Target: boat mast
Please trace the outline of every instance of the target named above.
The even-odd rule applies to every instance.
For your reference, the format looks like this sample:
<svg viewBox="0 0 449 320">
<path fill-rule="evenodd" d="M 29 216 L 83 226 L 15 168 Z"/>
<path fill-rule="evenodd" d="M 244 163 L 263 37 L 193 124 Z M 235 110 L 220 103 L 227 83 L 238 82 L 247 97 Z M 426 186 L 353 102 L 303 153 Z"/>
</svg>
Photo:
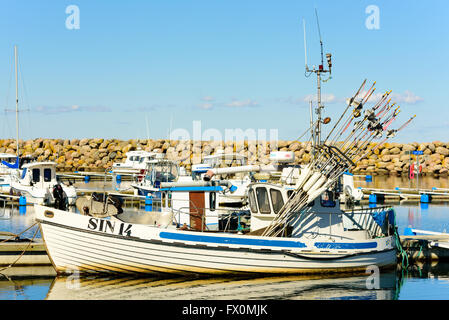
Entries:
<svg viewBox="0 0 449 320">
<path fill-rule="evenodd" d="M 17 150 L 16 148 L 17 153 L 17 157 L 19 157 L 19 122 L 18 111 L 19 113 L 18 106 L 19 101 L 18 96 L 18 60 L 17 51 L 17 47 L 15 44 L 14 48 L 15 58 L 15 72 L 16 92 L 16 132 L 17 142 L 16 140 L 17 146 Z"/>
<path fill-rule="evenodd" d="M 323 48 L 323 44 L 320 29 L 318 17 L 317 10 L 315 9 L 316 18 L 320 41 L 321 59 L 321 63 L 316 70 L 314 65 L 312 68 L 312 70 L 310 70 L 307 64 L 307 51 L 305 51 L 306 55 L 306 63 L 305 68 L 307 77 L 312 73 L 316 73 L 317 77 L 317 109 L 316 107 L 317 120 L 315 128 L 313 129 L 314 133 L 312 136 L 312 152 L 315 153 L 317 146 L 322 143 L 321 136 L 321 127 L 322 123 L 326 124 L 331 120 L 326 118 L 327 119 L 322 120 L 322 110 L 324 107 L 321 102 L 321 82 L 327 82 L 331 77 L 331 71 L 332 65 L 331 58 L 331 54 L 327 52 L 326 57 L 328 65 L 328 70 L 324 69 Z M 329 73 L 329 77 L 323 81 L 320 75 L 325 73 Z M 305 32 L 305 21 L 304 23 L 304 43 L 306 47 Z"/>
</svg>

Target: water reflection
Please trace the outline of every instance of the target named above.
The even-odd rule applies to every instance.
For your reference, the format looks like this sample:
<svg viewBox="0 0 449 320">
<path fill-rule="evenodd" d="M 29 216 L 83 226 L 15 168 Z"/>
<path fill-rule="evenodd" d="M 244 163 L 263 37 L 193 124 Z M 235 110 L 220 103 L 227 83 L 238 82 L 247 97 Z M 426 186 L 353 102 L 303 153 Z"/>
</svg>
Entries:
<svg viewBox="0 0 449 320">
<path fill-rule="evenodd" d="M 95 277 L 78 279 L 74 277 L 44 277 L 35 272 L 33 277 L 23 278 L 7 277 L 0 275 L 0 300 L 20 299 L 39 300 L 43 299 L 56 300 L 70 299 L 97 300 L 136 299 L 166 300 L 237 299 L 286 299 L 358 299 L 389 300 L 400 299 L 449 299 L 449 263 L 435 263 L 433 264 L 415 264 L 407 270 L 386 273 L 381 271 L 379 282 L 379 289 L 370 289 L 367 285 L 368 275 L 354 275 L 329 277 L 317 276 L 311 277 L 301 276 L 254 278 L 216 278 L 202 279 L 180 278 L 163 279 L 153 278 L 107 278 Z M 449 230 L 448 204 L 433 202 L 424 207 L 417 203 L 403 202 L 394 206 L 397 216 L 400 235 L 406 227 L 443 232 Z M 34 209 L 28 206 L 26 214 L 20 214 L 17 210 L 10 212 L 9 219 L 0 219 L 0 230 L 18 233 L 34 224 Z M 376 176 L 372 183 L 362 182 L 366 187 L 383 188 L 408 187 L 409 179 L 401 177 L 380 177 Z M 427 188 L 436 187 L 449 188 L 449 179 L 422 178 L 420 187 Z M 34 232 L 33 228 L 24 237 L 31 237 Z M 93 187 L 87 183 L 84 187 Z"/>
<path fill-rule="evenodd" d="M 237 300 L 266 299 L 284 300 L 305 299 L 309 300 L 318 299 L 346 299 L 389 300 L 397 298 L 396 272 L 381 274 L 377 288 L 372 285 L 367 275 L 353 275 L 344 277 L 302 276 L 251 278 L 209 278 L 205 279 L 179 278 L 162 279 L 154 278 L 103 278 L 97 277 L 77 279 L 73 277 L 56 277 L 45 299 L 51 300 L 75 300 L 79 299 L 106 300 L 179 300 L 200 300 L 204 299 L 213 300 Z"/>
<path fill-rule="evenodd" d="M 2 276 L 0 274 L 0 300 L 44 300 L 55 277 L 46 278 L 48 277 L 19 278 L 18 279 Z"/>
</svg>

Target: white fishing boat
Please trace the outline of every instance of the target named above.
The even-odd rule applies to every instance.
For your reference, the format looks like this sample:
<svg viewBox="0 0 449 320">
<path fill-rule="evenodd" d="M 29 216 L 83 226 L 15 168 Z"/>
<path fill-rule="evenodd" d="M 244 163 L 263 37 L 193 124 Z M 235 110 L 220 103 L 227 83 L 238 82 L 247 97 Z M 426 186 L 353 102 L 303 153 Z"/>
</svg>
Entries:
<svg viewBox="0 0 449 320">
<path fill-rule="evenodd" d="M 27 202 L 35 204 L 42 204 L 53 205 L 56 203 L 63 204 L 63 202 L 69 205 L 74 205 L 76 200 L 77 195 L 75 187 L 71 185 L 66 185 L 57 179 L 56 168 L 57 163 L 48 161 L 50 162 L 35 162 L 29 163 L 23 166 L 21 176 L 12 180 L 11 183 L 11 190 L 12 194 L 26 197 Z"/>
<path fill-rule="evenodd" d="M 141 150 L 137 150 L 133 151 L 126 152 L 126 157 L 125 162 L 121 163 L 114 163 L 112 167 L 112 172 L 116 174 L 125 174 L 132 175 L 141 173 L 147 168 L 147 164 L 151 161 L 157 159 L 161 159 L 165 156 L 161 153 L 149 152 Z"/>
<path fill-rule="evenodd" d="M 325 138 L 321 138 L 321 126 L 330 122 L 330 118 L 321 119 L 320 82 L 322 73 L 331 72 L 331 54 L 326 54 L 329 69 L 324 71 L 323 61 L 318 69 L 309 70 L 306 64 L 306 72 L 316 72 L 318 80 L 318 120 L 311 125 L 312 152 L 310 162 L 302 169 L 291 193 L 281 186 L 266 183 L 249 185 L 247 189 L 252 218 L 251 230 L 229 230 L 226 225 L 222 230 L 209 230 L 204 223 L 207 217 L 204 210 L 191 211 L 189 205 L 186 212 L 172 208 L 168 189 L 163 210 L 147 212 L 148 218 L 146 223 L 135 223 L 120 218 L 119 214 L 101 218 L 86 214 L 75 214 L 46 206 L 35 205 L 35 217 L 39 224 L 52 263 L 58 273 L 93 272 L 140 274 L 144 273 L 189 275 L 194 274 L 281 274 L 328 273 L 366 271 L 368 267 L 396 268 L 398 238 L 394 211 L 390 208 L 341 210 L 335 197 L 341 176 L 409 123 L 413 117 L 397 129 L 387 129 L 399 113 L 387 99 L 390 93 L 385 93 L 371 108 L 361 111 L 374 91 L 374 83 L 365 94 L 363 90 L 366 80 L 348 101 L 343 113 Z M 190 216 L 190 225 L 180 224 L 181 214 Z M 160 181 L 154 188 L 159 192 L 164 187 Z M 204 191 L 199 191 L 198 195 L 204 200 Z M 380 140 L 376 147 L 370 142 Z M 352 122 L 353 130 L 346 130 Z M 265 221 L 263 215 L 272 216 Z"/>
<path fill-rule="evenodd" d="M 264 274 L 288 274 L 365 271 L 368 266 L 376 265 L 380 268 L 392 267 L 396 265 L 395 236 L 363 238 L 358 235 L 355 239 L 341 234 L 336 239 L 327 234 L 311 237 L 272 237 L 230 233 L 184 231 L 171 224 L 161 226 L 134 224 L 114 220 L 68 213 L 64 211 L 48 207 L 35 205 L 36 219 L 40 224 L 42 234 L 51 260 L 58 273 L 88 272 L 171 274 L 187 275 L 196 274 L 236 274 L 241 273 Z"/>
<path fill-rule="evenodd" d="M 264 183 L 251 185 L 249 191 L 251 214 L 260 219 L 251 221 L 252 229 L 249 233 L 224 230 L 211 231 L 205 228 L 205 211 L 189 212 L 191 219 L 199 219 L 200 223 L 190 223 L 190 228 L 180 224 L 179 212 L 170 207 L 169 194 L 166 199 L 168 208 L 159 212 L 147 212 L 150 218 L 143 224 L 120 220 L 118 215 L 106 218 L 77 214 L 69 214 L 65 211 L 36 205 L 35 211 L 49 255 L 57 272 L 71 272 L 75 270 L 83 272 L 154 273 L 185 274 L 220 274 L 253 273 L 266 274 L 279 273 L 286 274 L 361 271 L 372 265 L 382 268 L 395 267 L 398 240 L 394 210 L 386 208 L 353 210 L 349 213 L 339 209 L 339 204 L 335 197 L 338 183 L 342 175 L 377 147 L 372 147 L 371 141 L 385 137 L 382 144 L 398 130 L 385 131 L 384 123 L 390 119 L 372 118 L 369 112 L 348 134 L 342 142 L 337 140 L 345 131 L 344 121 L 328 141 L 317 145 L 310 163 L 303 169 L 291 194 L 281 186 Z M 385 101 L 382 99 L 367 111 L 375 111 Z M 368 149 L 354 148 L 354 142 L 359 142 Z M 351 100 L 355 100 L 362 89 L 363 84 Z M 363 140 L 358 139 L 365 130 L 367 137 Z M 272 216 L 264 222 L 263 215 Z M 344 112 L 354 105 L 350 102 Z M 373 129 L 373 122 L 381 124 Z M 348 122 L 355 118 L 350 114 Z M 335 126 L 339 125 L 344 113 Z"/>
</svg>

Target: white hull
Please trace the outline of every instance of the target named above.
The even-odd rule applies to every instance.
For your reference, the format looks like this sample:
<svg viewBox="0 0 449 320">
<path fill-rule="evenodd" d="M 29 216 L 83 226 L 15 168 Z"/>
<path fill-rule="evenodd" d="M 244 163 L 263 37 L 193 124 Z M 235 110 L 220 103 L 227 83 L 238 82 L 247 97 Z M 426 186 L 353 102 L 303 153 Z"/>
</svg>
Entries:
<svg viewBox="0 0 449 320">
<path fill-rule="evenodd" d="M 35 206 L 36 218 L 40 223 L 42 234 L 51 260 L 58 273 L 89 272 L 145 273 L 166 274 L 234 274 L 245 273 L 268 274 L 288 274 L 365 271 L 368 266 L 389 267 L 396 264 L 396 251 L 393 246 L 393 237 L 381 238 L 363 242 L 346 242 L 348 248 L 353 246 L 357 249 L 331 249 L 321 250 L 314 248 L 314 242 L 291 238 L 272 238 L 253 236 L 182 231 L 170 228 L 164 229 L 151 226 L 122 223 L 75 214 L 40 206 Z M 52 217 L 46 217 L 44 211 L 51 212 Z M 372 245 L 375 244 L 375 249 L 362 249 Z"/>
</svg>

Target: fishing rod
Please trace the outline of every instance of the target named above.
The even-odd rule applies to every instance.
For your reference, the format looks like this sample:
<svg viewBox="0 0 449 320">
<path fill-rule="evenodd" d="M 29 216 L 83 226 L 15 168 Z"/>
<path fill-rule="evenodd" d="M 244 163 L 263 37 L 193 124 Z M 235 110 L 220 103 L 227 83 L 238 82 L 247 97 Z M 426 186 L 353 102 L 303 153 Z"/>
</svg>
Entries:
<svg viewBox="0 0 449 320">
<path fill-rule="evenodd" d="M 374 86 L 376 82 L 375 81 L 362 99 L 355 107 L 352 114 L 346 122 L 343 129 L 341 130 L 339 135 L 334 138 L 332 142 L 334 142 L 340 138 L 348 128 L 352 121 L 354 119 L 359 117 L 364 104 L 366 103 L 371 96 L 375 89 Z"/>
<path fill-rule="evenodd" d="M 373 130 L 367 129 L 370 130 L 366 133 L 370 132 L 370 137 L 363 142 L 361 146 L 355 151 L 352 152 L 350 156 L 354 157 L 354 158 L 360 154 L 375 138 L 381 138 L 383 134 L 383 132 L 385 132 L 384 124 L 388 122 L 389 121 L 388 127 L 390 125 L 395 118 L 389 119 L 387 116 L 387 119 L 383 122 L 381 124 L 379 119 L 379 124 Z M 397 115 L 399 112 L 394 111 L 393 114 Z"/>
<path fill-rule="evenodd" d="M 297 209 L 303 206 L 308 199 L 304 193 L 305 192 L 295 192 L 295 194 L 290 198 L 289 202 L 293 204 L 289 206 L 285 206 L 285 208 L 281 209 L 280 215 L 278 217 L 270 226 L 270 227 L 265 230 L 265 234 L 269 234 L 277 227 L 288 221 L 293 214 L 283 214 L 288 210 Z M 328 182 L 325 185 L 327 186 L 331 184 L 336 182 L 336 179 L 340 177 L 348 167 L 348 165 L 341 165 L 339 162 L 334 165 L 330 165 L 321 175 L 323 178 L 323 175 Z M 309 193 L 309 198 L 311 198 L 311 194 Z M 281 230 L 276 233 L 283 232 Z M 332 160 L 329 158 L 328 162 Z M 325 176 L 328 175 L 328 177 Z"/>
<path fill-rule="evenodd" d="M 324 143 L 326 142 L 331 135 L 332 133 L 338 125 L 339 123 L 342 119 L 347 111 L 350 107 L 355 99 L 356 99 L 360 92 L 364 87 L 367 80 L 368 79 L 365 79 L 362 84 L 354 95 L 349 99 L 348 104 L 345 110 L 328 135 L 324 141 Z"/>
<path fill-rule="evenodd" d="M 387 136 L 382 142 L 377 145 L 372 149 L 367 151 L 363 156 L 358 159 L 358 161 L 359 161 L 365 158 L 369 153 L 373 152 L 379 148 L 381 146 L 388 140 L 396 135 L 396 133 L 400 131 L 406 127 L 416 116 L 417 115 L 414 115 L 401 126 L 397 129 L 394 129 L 387 131 Z"/>
</svg>

